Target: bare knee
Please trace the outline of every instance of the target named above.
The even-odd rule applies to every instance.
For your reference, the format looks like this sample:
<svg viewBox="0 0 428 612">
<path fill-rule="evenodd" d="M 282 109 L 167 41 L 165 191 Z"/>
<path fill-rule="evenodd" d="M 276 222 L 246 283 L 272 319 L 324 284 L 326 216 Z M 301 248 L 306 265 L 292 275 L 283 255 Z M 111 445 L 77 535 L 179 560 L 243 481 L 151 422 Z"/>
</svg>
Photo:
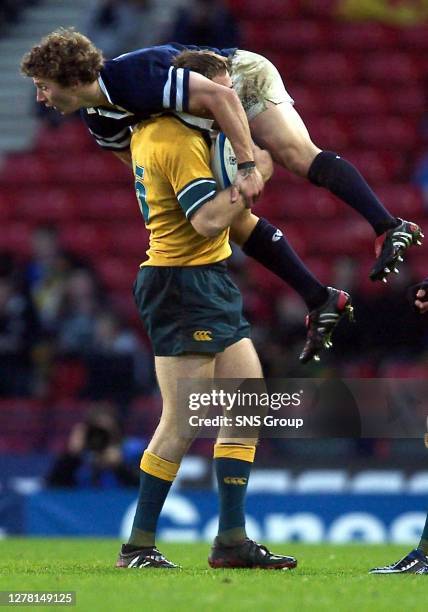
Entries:
<svg viewBox="0 0 428 612">
<path fill-rule="evenodd" d="M 306 178 L 310 167 L 315 157 L 322 151 L 310 141 L 309 143 L 305 143 L 300 146 L 295 144 L 286 146 L 278 152 L 276 161 L 278 162 L 294 174 L 301 177 Z"/>
</svg>

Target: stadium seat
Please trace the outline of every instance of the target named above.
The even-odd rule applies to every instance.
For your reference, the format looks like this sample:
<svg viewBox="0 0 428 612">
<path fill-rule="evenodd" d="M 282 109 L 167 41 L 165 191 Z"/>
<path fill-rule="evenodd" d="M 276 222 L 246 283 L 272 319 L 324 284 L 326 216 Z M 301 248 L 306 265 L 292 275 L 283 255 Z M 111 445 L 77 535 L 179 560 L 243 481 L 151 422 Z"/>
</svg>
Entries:
<svg viewBox="0 0 428 612">
<path fill-rule="evenodd" d="M 34 149 L 38 152 L 54 152 L 62 154 L 67 153 L 71 154 L 86 151 L 94 151 L 97 145 L 95 144 L 93 139 L 86 127 L 80 120 L 73 119 L 65 122 L 56 127 L 42 124 L 39 129 L 35 140 Z"/>
<path fill-rule="evenodd" d="M 105 257 L 107 258 L 97 261 L 97 270 L 108 289 L 117 291 L 126 290 L 131 294 L 133 285 L 139 268 L 135 264 L 135 260 L 129 260 L 116 257 Z"/>
<path fill-rule="evenodd" d="M 146 252 L 148 245 L 149 234 L 145 228 L 142 217 L 138 218 L 139 213 L 137 211 L 136 218 L 133 223 L 127 222 L 115 223 L 113 227 L 111 247 L 111 252 L 118 256 L 125 256 L 134 260 L 137 265 L 146 259 Z"/>
<path fill-rule="evenodd" d="M 347 123 L 336 116 L 329 116 L 318 120 L 305 117 L 305 121 L 310 129 L 311 139 L 322 149 L 340 151 L 350 146 L 350 133 L 351 131 Z"/>
<path fill-rule="evenodd" d="M 325 53 L 309 54 L 305 56 L 299 66 L 298 77 L 302 82 L 310 82 L 327 87 L 333 85 L 354 82 L 358 68 L 355 58 L 345 57 L 343 54 L 334 52 L 323 52 Z"/>
<path fill-rule="evenodd" d="M 75 216 L 75 211 L 73 205 L 73 200 L 69 193 L 66 189 L 56 187 L 48 188 L 41 186 L 40 188 L 34 189 L 23 189 L 15 192 L 15 198 L 14 215 L 16 219 L 24 219 L 30 224 L 47 223 L 69 223 Z"/>
<path fill-rule="evenodd" d="M 323 46 L 327 40 L 327 33 L 321 24 L 314 21 L 306 20 L 294 20 L 288 21 L 274 21 L 270 22 L 270 27 L 265 31 L 266 37 L 263 43 L 266 47 L 280 50 L 286 53 L 290 50 L 292 51 L 305 52 L 309 49 L 314 52 Z"/>
<path fill-rule="evenodd" d="M 384 184 L 389 181 L 396 181 L 402 179 L 406 161 L 400 151 L 389 151 L 357 149 L 351 149 L 353 150 L 341 151 L 341 154 L 354 164 L 360 171 L 368 182 L 373 185 Z"/>
<path fill-rule="evenodd" d="M 101 152 L 81 154 L 72 156 L 58 156 L 55 166 L 55 172 L 57 180 L 62 183 L 76 183 L 80 184 L 84 183 L 92 185 L 101 185 L 104 190 L 112 183 L 118 183 L 122 182 L 128 185 L 130 184 L 132 176 L 129 169 L 112 155 L 105 152 Z"/>
<path fill-rule="evenodd" d="M 388 184 L 377 187 L 377 194 L 386 207 L 394 214 L 409 219 L 413 219 L 424 214 L 422 194 L 418 188 L 407 184 L 399 184 L 389 185 Z"/>
<path fill-rule="evenodd" d="M 399 36 L 401 42 L 401 32 L 399 35 L 397 30 L 382 24 L 373 22 L 358 23 L 346 22 L 342 21 L 330 27 L 330 35 L 336 46 L 344 52 L 353 51 L 366 51 L 390 48 L 395 46 L 398 42 Z"/>
<path fill-rule="evenodd" d="M 259 0 L 233 0 L 228 2 L 230 8 L 239 19 L 244 21 L 248 18 L 262 19 L 267 17 L 272 19 L 279 18 L 285 18 L 289 19 L 298 13 L 300 0 L 267 0 L 261 4 Z"/>
<path fill-rule="evenodd" d="M 303 118 L 310 114 L 315 115 L 319 112 L 319 95 L 316 89 L 303 83 L 298 83 L 292 85 L 292 90 L 289 90 L 289 94 L 294 98 L 296 109 Z M 287 79 L 287 72 L 284 70 L 284 78 Z"/>
<path fill-rule="evenodd" d="M 403 88 L 397 88 L 392 95 L 388 96 L 388 101 L 389 111 L 394 114 L 406 116 L 407 115 L 419 115 L 421 118 L 426 109 L 426 93 L 422 83 L 409 83 Z"/>
<path fill-rule="evenodd" d="M 1 167 L 0 174 L 0 180 L 7 185 L 13 184 L 22 186 L 24 179 L 27 185 L 34 183 L 47 183 L 55 179 L 53 160 L 50 156 L 41 154 L 35 155 L 31 153 L 20 153 L 18 154 L 12 154 L 8 155 L 4 163 Z"/>
<path fill-rule="evenodd" d="M 9 251 L 15 256 L 28 257 L 31 250 L 31 231 L 30 227 L 27 223 L 19 222 L 12 222 L 4 225 L 0 233 L 0 250 Z"/>
<path fill-rule="evenodd" d="M 323 93 L 323 112 L 335 115 L 344 115 L 353 119 L 358 115 L 379 115 L 384 113 L 387 109 L 387 100 L 382 89 L 371 85 L 362 85 L 357 84 L 347 87 L 338 87 Z"/>
<path fill-rule="evenodd" d="M 428 50 L 428 28 L 426 24 L 421 25 L 415 25 L 406 27 L 401 29 L 399 35 L 400 46 L 407 46 L 409 50 L 414 53 L 415 52 L 426 54 Z"/>
<path fill-rule="evenodd" d="M 300 13 L 317 19 L 324 18 L 328 19 L 336 16 L 341 0 L 300 0 Z"/>
<path fill-rule="evenodd" d="M 362 65 L 362 76 L 370 82 L 392 87 L 399 85 L 406 87 L 418 82 L 420 75 L 418 65 L 414 58 L 405 53 L 399 52 L 392 52 L 388 53 L 381 51 L 366 54 L 366 58 Z"/>
<path fill-rule="evenodd" d="M 403 152 L 415 149 L 418 142 L 418 133 L 416 125 L 407 118 L 387 116 L 375 116 L 373 117 L 361 117 L 358 122 L 354 124 L 352 137 L 354 145 L 359 147 L 380 150 L 386 150 L 390 149 L 394 151 L 398 150 Z"/>
<path fill-rule="evenodd" d="M 109 252 L 111 246 L 110 239 L 110 234 L 103 224 L 96 224 L 70 223 L 61 227 L 61 241 L 65 248 L 84 256 L 91 258 Z"/>
<path fill-rule="evenodd" d="M 105 192 L 97 187 L 93 188 L 88 188 L 82 192 L 82 204 L 80 213 L 81 217 L 95 220 L 100 219 L 111 220 L 117 222 L 125 221 L 134 222 L 140 221 L 143 226 L 143 219 L 139 210 L 137 200 L 131 184 L 127 187 L 120 188 L 114 187 Z"/>
</svg>

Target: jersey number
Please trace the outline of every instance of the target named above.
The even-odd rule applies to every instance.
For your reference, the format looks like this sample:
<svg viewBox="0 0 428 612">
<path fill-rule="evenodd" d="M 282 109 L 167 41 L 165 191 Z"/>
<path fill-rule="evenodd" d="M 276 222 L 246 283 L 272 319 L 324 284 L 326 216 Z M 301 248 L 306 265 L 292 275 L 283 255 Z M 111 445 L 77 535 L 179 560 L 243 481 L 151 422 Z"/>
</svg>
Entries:
<svg viewBox="0 0 428 612">
<path fill-rule="evenodd" d="M 150 222 L 149 221 L 149 208 L 147 203 L 146 194 L 146 190 L 145 186 L 143 182 L 144 176 L 144 167 L 136 165 L 135 172 L 136 179 L 135 182 L 135 188 L 140 210 L 146 223 Z"/>
</svg>

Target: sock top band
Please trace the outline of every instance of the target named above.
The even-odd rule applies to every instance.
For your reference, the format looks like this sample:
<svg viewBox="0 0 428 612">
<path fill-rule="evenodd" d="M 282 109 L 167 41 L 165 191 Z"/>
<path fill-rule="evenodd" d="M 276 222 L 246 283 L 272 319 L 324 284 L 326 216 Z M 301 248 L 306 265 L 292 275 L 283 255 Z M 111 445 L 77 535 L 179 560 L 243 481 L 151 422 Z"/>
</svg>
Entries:
<svg viewBox="0 0 428 612">
<path fill-rule="evenodd" d="M 143 455 L 140 464 L 140 469 L 149 474 L 160 479 L 172 482 L 176 477 L 180 464 L 174 463 L 161 458 L 146 450 Z"/>
</svg>

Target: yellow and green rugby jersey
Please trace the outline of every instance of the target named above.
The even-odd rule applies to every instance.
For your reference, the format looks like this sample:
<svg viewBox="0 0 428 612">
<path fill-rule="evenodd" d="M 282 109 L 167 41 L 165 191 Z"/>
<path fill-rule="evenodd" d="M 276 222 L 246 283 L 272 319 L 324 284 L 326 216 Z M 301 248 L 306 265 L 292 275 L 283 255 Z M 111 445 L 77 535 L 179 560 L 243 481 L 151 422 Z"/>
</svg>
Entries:
<svg viewBox="0 0 428 612">
<path fill-rule="evenodd" d="M 137 197 L 150 237 L 148 257 L 141 265 L 165 266 L 184 266 L 210 264 L 223 260 L 231 255 L 231 251 L 228 240 L 228 229 L 214 238 L 205 238 L 196 232 L 190 222 L 191 216 L 203 205 L 209 206 L 209 200 L 216 195 L 216 184 L 211 171 L 209 150 L 202 134 L 198 131 L 185 125 L 173 116 L 162 116 L 141 123 L 135 128 L 131 142 L 131 148 Z"/>
</svg>

